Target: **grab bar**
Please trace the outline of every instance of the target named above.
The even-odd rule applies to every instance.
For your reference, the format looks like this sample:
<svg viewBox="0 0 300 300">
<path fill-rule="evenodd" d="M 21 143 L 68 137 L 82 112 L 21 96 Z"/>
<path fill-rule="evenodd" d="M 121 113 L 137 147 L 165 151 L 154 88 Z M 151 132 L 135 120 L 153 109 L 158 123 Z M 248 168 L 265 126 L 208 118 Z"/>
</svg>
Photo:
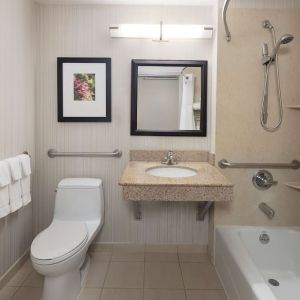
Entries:
<svg viewBox="0 0 300 300">
<path fill-rule="evenodd" d="M 229 162 L 225 159 L 221 159 L 218 164 L 220 168 L 224 169 L 227 168 L 252 168 L 281 169 L 295 169 L 295 170 L 300 168 L 300 161 L 296 160 L 294 160 L 290 163 L 235 163 Z"/>
<path fill-rule="evenodd" d="M 231 40 L 231 34 L 228 26 L 227 19 L 227 11 L 229 4 L 230 0 L 225 0 L 223 7 L 222 14 L 223 21 L 226 34 L 226 39 L 229 43 Z"/>
<path fill-rule="evenodd" d="M 47 153 L 50 158 L 59 157 L 111 157 L 120 158 L 122 155 L 122 151 L 121 151 L 117 149 L 112 152 L 59 152 L 54 149 L 49 149 Z"/>
</svg>

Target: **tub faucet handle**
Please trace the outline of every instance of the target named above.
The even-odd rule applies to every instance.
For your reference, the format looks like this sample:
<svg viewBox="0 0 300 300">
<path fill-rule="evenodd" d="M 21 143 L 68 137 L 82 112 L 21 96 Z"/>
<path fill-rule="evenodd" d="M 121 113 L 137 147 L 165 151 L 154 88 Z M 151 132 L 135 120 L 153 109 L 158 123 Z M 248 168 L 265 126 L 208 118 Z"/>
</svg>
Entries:
<svg viewBox="0 0 300 300">
<path fill-rule="evenodd" d="M 270 188 L 271 186 L 279 184 L 278 183 L 278 181 L 274 181 L 272 174 L 269 171 L 265 170 L 259 170 L 252 178 L 253 185 L 258 189 L 261 190 L 266 190 Z"/>
</svg>

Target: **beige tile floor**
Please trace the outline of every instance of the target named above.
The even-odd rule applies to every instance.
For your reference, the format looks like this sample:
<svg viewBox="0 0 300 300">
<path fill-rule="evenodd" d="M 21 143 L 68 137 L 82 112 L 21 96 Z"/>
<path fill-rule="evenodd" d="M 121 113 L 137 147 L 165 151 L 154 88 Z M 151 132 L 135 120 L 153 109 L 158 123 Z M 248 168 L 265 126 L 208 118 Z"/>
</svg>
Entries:
<svg viewBox="0 0 300 300">
<path fill-rule="evenodd" d="M 110 245 L 92 246 L 89 252 L 91 259 L 91 263 L 85 287 L 82 291 L 79 300 L 227 300 L 215 270 L 201 247 L 190 245 L 179 246 L 167 245 Z M 34 271 L 29 260 L 28 260 L 0 292 L 0 300 L 40 300 L 42 291 L 43 278 Z"/>
</svg>

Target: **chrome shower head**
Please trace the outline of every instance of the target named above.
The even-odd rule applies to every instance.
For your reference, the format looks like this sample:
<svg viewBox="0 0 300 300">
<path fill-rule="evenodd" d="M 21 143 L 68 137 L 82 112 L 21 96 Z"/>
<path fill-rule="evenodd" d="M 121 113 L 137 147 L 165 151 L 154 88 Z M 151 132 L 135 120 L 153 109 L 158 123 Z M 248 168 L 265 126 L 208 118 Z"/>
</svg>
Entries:
<svg viewBox="0 0 300 300">
<path fill-rule="evenodd" d="M 279 50 L 281 45 L 290 43 L 294 38 L 293 35 L 289 34 L 284 34 L 286 35 L 281 36 L 276 45 L 272 53 L 271 58 L 273 60 L 274 60 Z"/>
</svg>

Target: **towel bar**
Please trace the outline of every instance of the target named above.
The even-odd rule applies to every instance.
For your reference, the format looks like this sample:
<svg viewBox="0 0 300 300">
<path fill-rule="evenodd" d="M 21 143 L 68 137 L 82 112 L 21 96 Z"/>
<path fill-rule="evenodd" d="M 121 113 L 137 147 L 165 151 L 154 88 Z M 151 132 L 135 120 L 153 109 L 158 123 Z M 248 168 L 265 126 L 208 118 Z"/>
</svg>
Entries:
<svg viewBox="0 0 300 300">
<path fill-rule="evenodd" d="M 23 151 L 22 155 L 23 154 L 25 154 L 29 156 L 30 158 L 31 156 L 28 151 Z"/>
</svg>

